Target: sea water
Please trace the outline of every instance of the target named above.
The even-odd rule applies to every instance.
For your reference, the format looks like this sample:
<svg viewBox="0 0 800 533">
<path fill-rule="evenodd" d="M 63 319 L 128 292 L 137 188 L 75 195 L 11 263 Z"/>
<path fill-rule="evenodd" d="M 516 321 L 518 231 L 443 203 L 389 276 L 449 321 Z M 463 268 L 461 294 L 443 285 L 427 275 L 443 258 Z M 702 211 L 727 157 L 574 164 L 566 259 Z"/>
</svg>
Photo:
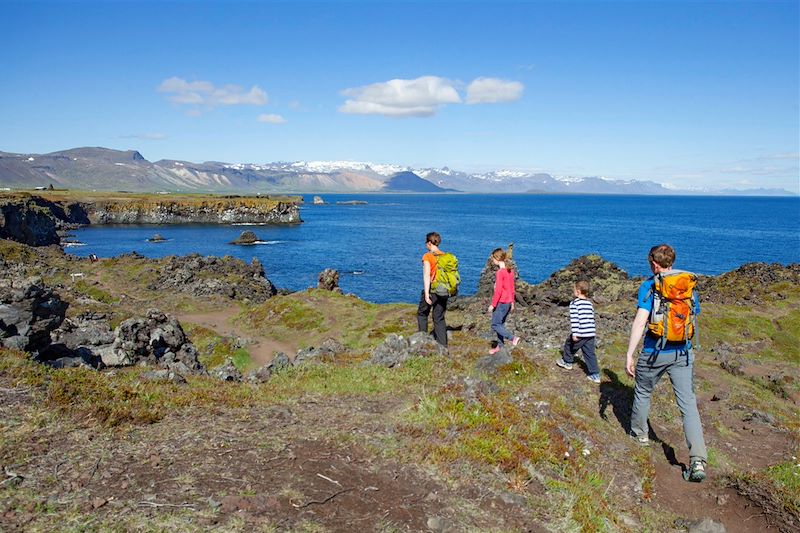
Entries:
<svg viewBox="0 0 800 533">
<path fill-rule="evenodd" d="M 323 195 L 327 205 L 313 205 L 308 195 L 301 209 L 302 224 L 292 226 L 190 225 L 91 226 L 75 231 L 75 239 L 84 244 L 66 249 L 75 255 L 108 257 L 134 251 L 151 258 L 191 254 L 233 256 L 249 262 L 254 256 L 263 264 L 268 278 L 281 289 L 302 290 L 316 285 L 319 272 L 329 267 L 339 271 L 341 289 L 371 302 L 417 302 L 422 285 L 422 263 L 426 232 L 437 231 L 442 237 L 441 249 L 458 255 L 463 294 L 474 294 L 481 271 L 491 250 L 514 243 L 514 259 L 524 280 L 539 283 L 580 255 L 598 254 L 635 276 L 649 274 L 646 256 L 651 245 L 666 242 L 677 248 L 676 267 L 714 276 L 749 262 L 800 263 L 800 198 L 529 195 L 402 194 Z M 246 230 L 253 230 L 262 242 L 248 247 L 228 244 Z M 147 242 L 156 232 L 168 240 L 160 243 Z M 354 200 L 368 202 L 360 205 L 344 205 L 335 203 Z"/>
</svg>

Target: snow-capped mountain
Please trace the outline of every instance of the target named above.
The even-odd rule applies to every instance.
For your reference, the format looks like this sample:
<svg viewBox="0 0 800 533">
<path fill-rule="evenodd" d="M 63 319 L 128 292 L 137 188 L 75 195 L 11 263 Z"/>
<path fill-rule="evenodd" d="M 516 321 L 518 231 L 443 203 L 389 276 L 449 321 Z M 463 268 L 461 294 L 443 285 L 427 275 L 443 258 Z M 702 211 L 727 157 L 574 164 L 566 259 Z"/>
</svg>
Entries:
<svg viewBox="0 0 800 533">
<path fill-rule="evenodd" d="M 149 191 L 171 190 L 178 191 L 258 192 L 374 192 L 387 191 L 442 192 L 446 191 L 509 193 L 640 194 L 698 194 L 698 191 L 682 191 L 647 180 L 617 180 L 605 177 L 554 176 L 546 173 L 532 173 L 516 170 L 501 169 L 478 173 L 469 173 L 448 168 L 412 168 L 408 166 L 357 161 L 282 161 L 257 164 L 208 161 L 203 163 L 173 160 L 147 161 L 137 150 L 121 151 L 102 148 L 79 148 L 45 154 L 17 154 L 0 152 L 0 186 L 27 188 L 52 184 L 56 187 L 105 190 Z M 760 189 L 751 191 L 720 191 L 716 194 L 735 194 L 790 195 L 789 191 Z"/>
</svg>

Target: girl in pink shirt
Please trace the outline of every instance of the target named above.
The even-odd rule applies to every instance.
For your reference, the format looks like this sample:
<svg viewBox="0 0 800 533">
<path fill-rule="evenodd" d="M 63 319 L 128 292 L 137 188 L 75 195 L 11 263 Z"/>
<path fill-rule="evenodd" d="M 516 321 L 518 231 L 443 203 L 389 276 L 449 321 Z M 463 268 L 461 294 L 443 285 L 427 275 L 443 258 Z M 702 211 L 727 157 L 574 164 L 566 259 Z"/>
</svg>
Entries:
<svg viewBox="0 0 800 533">
<path fill-rule="evenodd" d="M 505 323 L 509 313 L 514 310 L 515 294 L 515 276 L 513 271 L 506 263 L 507 256 L 503 248 L 496 248 L 491 255 L 491 260 L 497 267 L 493 297 L 488 309 L 492 316 L 491 326 L 498 338 L 497 345 L 488 352 L 493 355 L 500 351 L 506 339 L 510 340 L 512 345 L 516 346 L 521 339 L 507 330 Z"/>
</svg>

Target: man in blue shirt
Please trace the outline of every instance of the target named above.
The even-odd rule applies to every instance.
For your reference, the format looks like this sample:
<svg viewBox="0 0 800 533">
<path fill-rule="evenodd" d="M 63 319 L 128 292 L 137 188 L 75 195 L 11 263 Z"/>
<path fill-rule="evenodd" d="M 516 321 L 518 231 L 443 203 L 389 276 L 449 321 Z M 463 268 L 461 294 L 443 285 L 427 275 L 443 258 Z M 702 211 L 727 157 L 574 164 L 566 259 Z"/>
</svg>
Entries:
<svg viewBox="0 0 800 533">
<path fill-rule="evenodd" d="M 645 331 L 653 308 L 655 292 L 653 277 L 641 283 L 638 294 L 638 308 L 631 330 L 626 359 L 626 372 L 636 380 L 631 418 L 631 431 L 641 445 L 649 444 L 648 417 L 652 392 L 656 384 L 665 373 L 669 375 L 677 403 L 681 413 L 686 442 L 689 449 L 690 464 L 684 473 L 684 479 L 699 482 L 706 478 L 707 453 L 694 390 L 693 375 L 694 357 L 690 340 L 667 342 L 660 346 L 659 338 Z M 676 255 L 674 249 L 668 245 L 663 244 L 652 247 L 648 256 L 650 268 L 654 275 L 671 273 Z M 634 359 L 634 354 L 644 333 L 644 343 L 637 362 Z M 699 313 L 699 304 L 695 303 L 695 313 Z"/>
</svg>

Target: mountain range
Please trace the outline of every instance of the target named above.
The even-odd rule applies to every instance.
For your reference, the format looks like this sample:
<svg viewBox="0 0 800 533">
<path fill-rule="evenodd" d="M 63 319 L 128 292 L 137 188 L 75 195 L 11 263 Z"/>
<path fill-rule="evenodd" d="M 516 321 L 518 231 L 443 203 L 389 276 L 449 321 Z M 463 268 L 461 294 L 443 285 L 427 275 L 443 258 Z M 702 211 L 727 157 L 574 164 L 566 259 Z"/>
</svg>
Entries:
<svg viewBox="0 0 800 533">
<path fill-rule="evenodd" d="M 639 194 L 647 195 L 708 194 L 793 195 L 788 191 L 781 189 L 715 190 L 675 190 L 649 180 L 617 180 L 600 177 L 557 177 L 549 174 L 501 170 L 484 173 L 467 173 L 446 168 L 411 168 L 405 166 L 346 161 L 304 161 L 257 164 L 235 164 L 211 161 L 200 163 L 175 160 L 148 161 L 136 150 L 122 151 L 98 147 L 94 148 L 78 148 L 44 154 L 23 154 L 0 152 L 0 187 L 20 188 L 47 187 L 93 190 L 233 192 L 245 193 L 272 192 L 441 192 L 563 194 Z"/>
</svg>

